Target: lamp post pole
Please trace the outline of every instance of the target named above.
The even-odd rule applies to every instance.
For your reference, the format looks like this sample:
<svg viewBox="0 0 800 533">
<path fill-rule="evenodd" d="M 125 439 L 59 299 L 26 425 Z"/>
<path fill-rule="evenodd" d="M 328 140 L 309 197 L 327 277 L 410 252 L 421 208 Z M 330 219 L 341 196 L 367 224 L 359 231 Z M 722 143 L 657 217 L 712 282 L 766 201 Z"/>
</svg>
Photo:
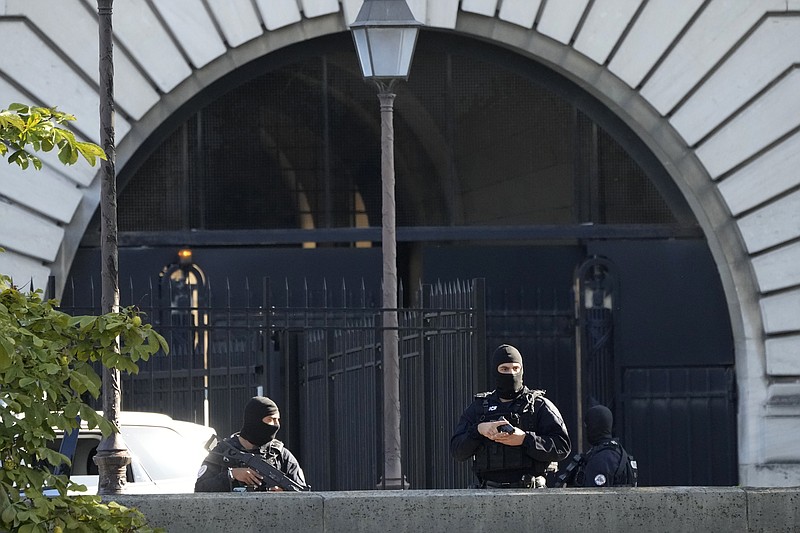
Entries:
<svg viewBox="0 0 800 533">
<path fill-rule="evenodd" d="M 114 109 L 114 87 L 112 9 L 113 0 L 98 0 L 99 52 L 100 140 L 107 157 L 101 164 L 101 301 L 102 313 L 118 312 L 120 297 L 118 277 L 118 243 L 117 198 L 115 170 Z M 101 440 L 94 458 L 99 470 L 98 495 L 110 495 L 123 493 L 126 481 L 126 468 L 132 459 L 120 434 L 115 432 Z M 104 368 L 102 374 L 102 397 L 104 416 L 117 427 L 121 402 L 120 397 L 120 370 Z"/>
<path fill-rule="evenodd" d="M 388 489 L 399 489 L 403 487 L 401 452 L 400 380 L 398 316 L 398 284 L 397 273 L 394 144 L 393 109 L 395 94 L 391 92 L 392 83 L 376 82 L 379 90 L 381 125 L 381 169 L 382 191 L 382 250 L 383 274 L 382 278 L 383 318 L 383 382 L 384 396 L 383 400 L 384 418 L 384 486 Z"/>
<path fill-rule="evenodd" d="M 350 26 L 364 79 L 376 82 L 380 104 L 381 134 L 382 226 L 382 247 L 383 270 L 382 282 L 383 334 L 382 339 L 383 357 L 384 465 L 382 489 L 406 489 L 402 473 L 399 338 L 398 325 L 398 298 L 394 150 L 393 108 L 395 96 L 391 89 L 398 79 L 407 80 L 419 28 L 422 24 L 415 20 L 405 0 L 365 0 L 355 20 Z"/>
</svg>

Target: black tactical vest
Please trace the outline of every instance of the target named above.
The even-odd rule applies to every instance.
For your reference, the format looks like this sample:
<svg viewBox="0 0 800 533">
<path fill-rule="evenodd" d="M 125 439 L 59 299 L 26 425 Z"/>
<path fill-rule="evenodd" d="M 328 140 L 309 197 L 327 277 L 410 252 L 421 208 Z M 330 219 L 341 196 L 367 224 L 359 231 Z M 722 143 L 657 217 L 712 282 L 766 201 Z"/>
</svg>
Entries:
<svg viewBox="0 0 800 533">
<path fill-rule="evenodd" d="M 473 470 L 479 479 L 484 479 L 484 475 L 492 472 L 509 471 L 518 471 L 522 474 L 542 475 L 549 463 L 542 463 L 535 461 L 525 453 L 522 446 L 509 446 L 486 440 L 477 450 L 474 457 Z M 476 400 L 481 402 L 483 410 L 478 422 L 496 421 L 503 417 L 514 426 L 527 431 L 535 431 L 536 409 L 542 404 L 544 391 L 533 391 L 527 390 L 512 402 L 501 402 L 491 397 L 491 392 L 480 393 L 475 396 Z"/>
</svg>

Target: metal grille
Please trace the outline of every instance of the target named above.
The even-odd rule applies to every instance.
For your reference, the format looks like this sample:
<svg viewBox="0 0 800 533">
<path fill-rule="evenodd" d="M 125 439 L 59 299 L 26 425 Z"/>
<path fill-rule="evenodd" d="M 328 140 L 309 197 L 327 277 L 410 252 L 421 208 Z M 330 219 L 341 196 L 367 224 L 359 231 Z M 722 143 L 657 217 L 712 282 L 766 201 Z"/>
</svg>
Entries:
<svg viewBox="0 0 800 533">
<path fill-rule="evenodd" d="M 698 367 L 694 368 L 625 368 L 623 376 L 623 394 L 625 421 L 626 449 L 637 458 L 640 485 L 657 486 L 676 485 L 729 486 L 737 484 L 737 451 L 735 385 L 735 375 L 732 367 Z"/>
<path fill-rule="evenodd" d="M 397 178 L 397 221 L 399 226 L 430 226 L 604 223 L 674 223 L 669 207 L 636 161 L 570 99 L 570 88 L 541 82 L 505 55 L 482 55 L 429 33 L 421 36 L 411 80 L 399 87 L 395 108 L 395 155 Z M 200 229 L 259 229 L 353 227 L 362 207 L 371 227 L 380 226 L 379 107 L 374 88 L 361 79 L 350 39 L 342 39 L 266 72 L 244 72 L 229 81 L 228 92 L 201 108 L 174 129 L 134 173 L 122 172 L 118 222 L 122 232 Z"/>
<path fill-rule="evenodd" d="M 603 210 L 603 218 L 600 222 L 608 224 L 642 224 L 673 223 L 675 219 L 654 184 L 647 177 L 644 171 L 632 158 L 628 157 L 608 133 L 600 129 L 598 133 L 598 152 L 597 157 L 601 187 L 601 203 Z"/>
<path fill-rule="evenodd" d="M 401 328 L 402 378 L 401 401 L 407 408 L 401 429 L 406 458 L 405 471 L 412 488 L 440 488 L 467 487 L 473 479 L 469 464 L 455 462 L 449 454 L 449 440 L 466 403 L 485 380 L 485 338 L 484 289 L 483 280 L 476 280 L 471 283 L 436 284 L 423 289 L 421 312 L 405 312 L 402 317 Z"/>
<path fill-rule="evenodd" d="M 301 432 L 290 435 L 290 445 L 303 458 L 307 477 L 315 488 L 322 490 L 361 490 L 375 488 L 383 477 L 382 424 L 382 362 L 380 309 L 346 309 L 318 308 L 299 314 L 297 308 L 275 309 L 273 325 L 278 334 L 287 370 L 287 382 L 284 417 L 300 421 Z M 455 464 L 449 454 L 449 438 L 466 401 L 475 391 L 484 363 L 482 296 L 482 280 L 420 288 L 421 308 L 403 309 L 399 312 L 399 327 L 401 367 L 401 430 L 405 477 L 412 489 L 466 487 L 472 478 L 468 463 Z"/>
</svg>

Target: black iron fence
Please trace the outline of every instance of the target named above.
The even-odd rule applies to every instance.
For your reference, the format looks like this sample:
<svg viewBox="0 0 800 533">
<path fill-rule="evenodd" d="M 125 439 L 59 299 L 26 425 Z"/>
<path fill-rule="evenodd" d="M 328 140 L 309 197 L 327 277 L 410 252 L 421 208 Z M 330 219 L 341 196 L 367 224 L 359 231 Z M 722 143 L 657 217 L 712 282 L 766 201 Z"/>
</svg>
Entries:
<svg viewBox="0 0 800 533">
<path fill-rule="evenodd" d="M 579 310 L 592 310 L 582 298 L 602 294 L 600 285 L 581 290 L 576 317 L 576 299 L 569 286 L 556 290 L 486 291 L 482 279 L 425 286 L 400 299 L 414 304 L 399 310 L 403 473 L 411 488 L 461 488 L 473 482 L 468 463 L 457 463 L 449 456 L 448 441 L 457 419 L 474 393 L 493 387 L 487 377 L 487 353 L 503 341 L 517 346 L 524 355 L 526 385 L 547 390 L 547 395 L 560 408 L 577 452 L 582 442 L 578 404 L 589 392 L 615 405 L 616 431 L 639 461 L 641 485 L 727 485 L 737 483 L 735 372 L 732 365 L 660 366 L 630 364 L 640 356 L 625 358 L 617 341 L 601 351 L 585 341 L 606 339 L 605 316 L 583 316 Z M 161 412 L 183 420 L 210 424 L 223 437 L 240 428 L 242 406 L 253 394 L 267 394 L 281 405 L 283 426 L 279 436 L 299 458 L 315 490 L 373 489 L 383 479 L 382 330 L 380 300 L 363 288 L 317 286 L 224 281 L 216 286 L 190 270 L 172 270 L 141 288 L 128 283 L 121 292 L 122 305 L 137 305 L 172 347 L 169 357 L 160 354 L 140 365 L 139 375 L 122 375 L 122 409 Z M 62 297 L 62 309 L 74 314 L 99 314 L 100 291 L 88 280 L 82 284 L 70 281 Z M 692 450 L 691 460 L 678 460 L 688 450 Z M 576 365 L 576 350 L 587 356 Z M 590 386 L 578 391 L 577 379 Z"/>
<path fill-rule="evenodd" d="M 228 434 L 241 423 L 241 406 L 254 394 L 264 392 L 268 347 L 267 339 L 269 328 L 267 283 L 255 288 L 256 298 L 247 279 L 238 290 L 227 279 L 219 291 L 214 291 L 208 282 L 201 284 L 189 277 L 171 281 L 163 277 L 148 282 L 144 287 L 129 283 L 121 288 L 121 306 L 137 306 L 146 321 L 165 337 L 170 348 L 169 356 L 160 351 L 148 361 L 139 363 L 139 374 L 122 376 L 122 406 L 124 410 L 160 412 L 178 419 L 213 426 L 221 436 Z M 61 309 L 72 314 L 96 314 L 100 312 L 99 297 L 91 278 L 82 285 L 70 279 L 61 301 Z"/>
<path fill-rule="evenodd" d="M 170 345 L 170 356 L 159 354 L 141 364 L 137 375 L 122 375 L 122 407 L 126 410 L 162 412 L 178 419 L 210 424 L 221 435 L 229 435 L 241 426 L 241 408 L 252 395 L 264 394 L 274 398 L 282 408 L 282 439 L 298 457 L 313 488 L 321 490 L 374 489 L 383 478 L 382 423 L 382 311 L 363 286 L 353 292 L 344 286 L 331 291 L 325 282 L 317 290 L 305 284 L 294 292 L 287 282 L 274 289 L 266 278 L 255 288 L 246 280 L 243 287 L 233 287 L 227 279 L 220 289 L 188 270 L 174 270 L 138 289 L 131 282 L 121 293 L 121 305 L 136 305 Z M 411 488 L 467 487 L 472 477 L 467 463 L 455 464 L 448 452 L 449 437 L 468 399 L 485 384 L 485 289 L 482 279 L 422 286 L 409 299 L 416 305 L 398 310 L 401 366 L 401 426 L 404 474 Z M 62 299 L 62 309 L 72 314 L 99 313 L 99 294 L 88 280 L 83 288 L 70 281 Z"/>
<path fill-rule="evenodd" d="M 382 421 L 382 338 L 381 309 L 355 309 L 317 308 L 300 312 L 296 307 L 274 308 L 273 327 L 284 359 L 285 377 L 284 418 L 300 421 L 286 437 L 305 460 L 306 475 L 317 488 L 325 490 L 350 490 L 375 488 L 383 480 Z M 421 287 L 414 299 L 420 307 L 399 309 L 399 350 L 401 361 L 401 428 L 404 475 L 411 488 L 467 487 L 471 475 L 468 464 L 455 464 L 448 452 L 449 438 L 465 403 L 482 383 L 485 366 L 485 317 L 482 280 Z"/>
</svg>

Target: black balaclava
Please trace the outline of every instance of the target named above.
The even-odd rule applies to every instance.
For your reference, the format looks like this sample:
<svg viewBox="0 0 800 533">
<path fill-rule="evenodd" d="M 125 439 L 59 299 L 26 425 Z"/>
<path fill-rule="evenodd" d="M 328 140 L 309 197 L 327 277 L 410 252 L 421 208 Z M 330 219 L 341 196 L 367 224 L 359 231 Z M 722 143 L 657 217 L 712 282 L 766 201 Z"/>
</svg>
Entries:
<svg viewBox="0 0 800 533">
<path fill-rule="evenodd" d="M 507 363 L 523 363 L 521 354 L 515 347 L 504 344 L 498 347 L 493 354 L 492 361 L 496 383 L 496 393 L 503 399 L 515 399 L 523 389 L 523 374 L 522 370 L 517 374 L 508 374 L 500 373 L 497 369 L 500 364 Z"/>
<path fill-rule="evenodd" d="M 279 413 L 278 408 L 274 401 L 266 397 L 256 396 L 249 400 L 244 409 L 244 422 L 240 432 L 240 436 L 256 446 L 260 447 L 274 439 L 280 425 L 263 424 L 263 418 L 267 416 L 273 416 Z"/>
<path fill-rule="evenodd" d="M 588 441 L 591 445 L 595 445 L 601 442 L 612 438 L 612 434 L 613 416 L 610 410 L 606 407 L 602 405 L 596 405 L 588 409 L 584 418 Z"/>
</svg>

